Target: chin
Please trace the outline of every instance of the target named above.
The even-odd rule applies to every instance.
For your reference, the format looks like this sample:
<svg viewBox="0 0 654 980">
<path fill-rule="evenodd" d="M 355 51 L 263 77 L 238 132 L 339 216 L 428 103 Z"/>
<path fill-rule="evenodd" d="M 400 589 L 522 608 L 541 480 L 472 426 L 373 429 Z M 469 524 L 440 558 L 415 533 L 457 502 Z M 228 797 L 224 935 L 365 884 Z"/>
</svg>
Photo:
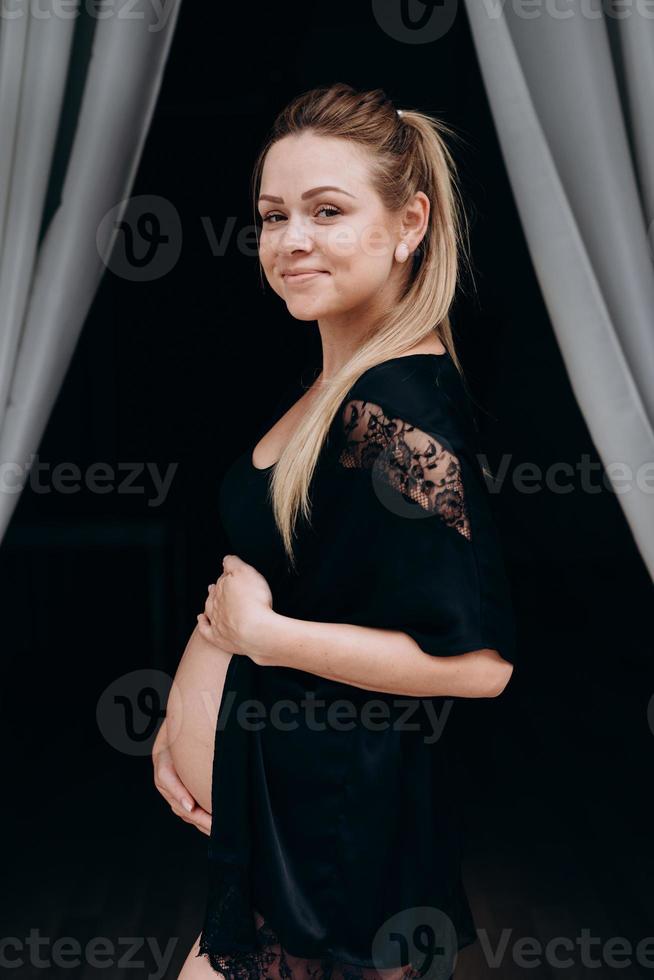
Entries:
<svg viewBox="0 0 654 980">
<path fill-rule="evenodd" d="M 299 319 L 317 319 L 318 317 L 327 316 L 334 311 L 331 308 L 332 304 L 321 302 L 316 297 L 292 296 L 286 295 L 284 298 L 287 308 L 291 315 Z"/>
<path fill-rule="evenodd" d="M 315 321 L 324 315 L 322 311 L 312 310 L 308 310 L 304 308 L 297 308 L 287 303 L 287 307 L 288 311 L 292 317 L 300 321 L 310 322 Z"/>
</svg>

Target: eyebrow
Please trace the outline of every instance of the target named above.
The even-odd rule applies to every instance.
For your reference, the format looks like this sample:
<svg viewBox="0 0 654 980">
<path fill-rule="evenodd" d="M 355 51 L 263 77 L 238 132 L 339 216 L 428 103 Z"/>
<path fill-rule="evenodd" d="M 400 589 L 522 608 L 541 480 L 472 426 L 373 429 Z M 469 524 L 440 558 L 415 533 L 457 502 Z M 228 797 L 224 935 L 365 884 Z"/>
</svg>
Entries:
<svg viewBox="0 0 654 980">
<path fill-rule="evenodd" d="M 356 196 L 338 187 L 330 185 L 324 185 L 322 186 L 313 188 L 305 192 L 301 195 L 301 199 L 303 200 L 325 191 L 337 191 L 353 198 Z M 276 203 L 285 203 L 282 197 L 264 194 L 260 194 L 259 200 L 267 200 Z"/>
</svg>

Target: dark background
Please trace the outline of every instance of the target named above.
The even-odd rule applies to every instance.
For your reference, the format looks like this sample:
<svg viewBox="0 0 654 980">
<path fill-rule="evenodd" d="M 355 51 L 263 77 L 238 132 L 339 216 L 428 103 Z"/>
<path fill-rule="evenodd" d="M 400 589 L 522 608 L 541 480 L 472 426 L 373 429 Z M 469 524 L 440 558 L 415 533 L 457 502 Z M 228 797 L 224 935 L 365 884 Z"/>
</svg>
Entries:
<svg viewBox="0 0 654 980">
<path fill-rule="evenodd" d="M 177 210 L 183 233 L 180 257 L 170 272 L 152 281 L 137 282 L 106 272 L 37 454 L 42 465 L 108 463 L 124 479 L 126 463 L 176 465 L 170 492 L 159 507 L 147 472 L 137 476 L 131 492 L 90 493 L 39 492 L 27 485 L 0 550 L 3 649 L 2 734 L 6 832 L 5 935 L 25 937 L 32 926 L 48 936 L 158 936 L 161 945 L 176 936 L 176 974 L 202 923 L 207 838 L 172 815 L 152 784 L 150 755 L 121 752 L 106 736 L 95 713 L 105 688 L 136 669 L 162 670 L 171 677 L 227 549 L 216 511 L 221 473 L 245 446 L 298 366 L 321 356 L 316 323 L 295 322 L 269 286 L 261 287 L 257 260 L 237 247 L 236 233 L 254 222 L 248 188 L 252 163 L 276 112 L 294 95 L 315 85 L 344 80 L 360 88 L 382 87 L 397 105 L 433 112 L 458 130 L 465 142 L 454 147 L 471 225 L 474 284 L 468 279 L 454 310 L 456 340 L 493 469 L 509 453 L 509 475 L 495 500 L 518 619 L 520 665 L 501 700 L 457 703 L 463 795 L 470 837 L 466 879 L 479 929 L 495 944 L 504 928 L 518 937 L 578 936 L 584 926 L 604 940 L 623 935 L 635 943 L 651 933 L 653 849 L 646 814 L 652 739 L 647 713 L 653 685 L 650 631 L 651 585 L 617 500 L 594 471 L 595 494 L 585 493 L 576 478 L 571 493 L 517 491 L 510 478 L 519 463 L 600 462 L 574 397 L 541 296 L 512 197 L 463 8 L 445 37 L 427 45 L 400 44 L 381 31 L 367 5 L 304 6 L 288 2 L 250 9 L 184 4 L 155 114 L 132 195 L 160 195 Z M 500 972 L 490 970 L 478 944 L 462 953 L 456 978 L 527 973 L 507 956 Z M 235 225 L 223 255 L 213 254 L 207 227 L 220 236 L 230 218 Z M 642 965 L 619 970 L 604 963 L 593 976 L 648 976 Z M 586 976 L 579 966 L 559 971 L 544 965 L 531 969 L 531 976 Z M 46 975 L 92 975 L 89 967 Z M 104 976 L 136 975 L 114 965 Z"/>
</svg>

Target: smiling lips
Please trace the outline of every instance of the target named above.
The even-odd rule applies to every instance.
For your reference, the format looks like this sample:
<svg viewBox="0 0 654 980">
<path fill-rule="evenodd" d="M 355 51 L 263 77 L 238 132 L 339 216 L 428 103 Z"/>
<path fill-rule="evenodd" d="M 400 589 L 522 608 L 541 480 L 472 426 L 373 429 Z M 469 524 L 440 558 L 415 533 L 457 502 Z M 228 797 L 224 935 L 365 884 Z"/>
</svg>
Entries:
<svg viewBox="0 0 654 980">
<path fill-rule="evenodd" d="M 282 274 L 285 281 L 286 282 L 294 284 L 300 284 L 308 281 L 319 275 L 326 274 L 323 270 L 309 269 L 307 270 L 289 271 Z"/>
</svg>

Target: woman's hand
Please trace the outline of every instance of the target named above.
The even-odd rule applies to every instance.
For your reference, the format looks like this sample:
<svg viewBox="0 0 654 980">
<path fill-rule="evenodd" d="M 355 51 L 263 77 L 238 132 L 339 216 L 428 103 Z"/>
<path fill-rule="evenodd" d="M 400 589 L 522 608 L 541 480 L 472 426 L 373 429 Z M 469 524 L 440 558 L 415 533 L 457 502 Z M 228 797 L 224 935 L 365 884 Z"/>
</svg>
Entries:
<svg viewBox="0 0 654 980">
<path fill-rule="evenodd" d="M 272 593 L 265 578 L 253 567 L 234 555 L 227 555 L 223 560 L 223 573 L 214 585 L 210 585 L 204 612 L 198 616 L 198 630 L 203 637 L 221 648 L 237 654 L 244 653 L 248 655 L 248 645 L 254 644 L 257 633 L 272 610 Z"/>
<path fill-rule="evenodd" d="M 168 746 L 167 731 L 167 722 L 165 718 L 153 743 L 152 755 L 155 786 L 170 805 L 174 813 L 188 823 L 192 824 L 205 835 L 210 836 L 212 816 L 195 802 L 178 777 L 172 759 L 172 755 Z"/>
</svg>

